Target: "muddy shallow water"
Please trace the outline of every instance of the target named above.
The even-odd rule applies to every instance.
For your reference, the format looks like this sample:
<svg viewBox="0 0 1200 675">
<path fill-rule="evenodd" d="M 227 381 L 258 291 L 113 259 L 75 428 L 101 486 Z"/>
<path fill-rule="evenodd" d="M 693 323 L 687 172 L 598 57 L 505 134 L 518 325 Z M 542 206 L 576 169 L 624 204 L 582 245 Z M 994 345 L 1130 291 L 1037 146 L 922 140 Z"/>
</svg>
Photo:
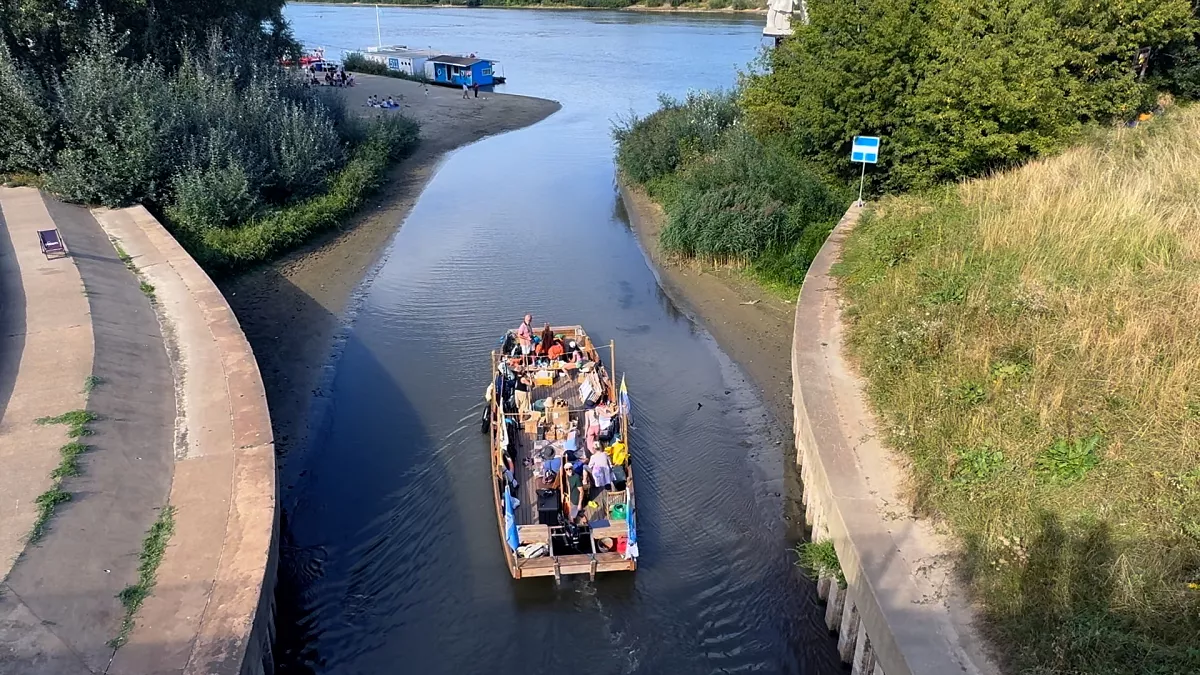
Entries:
<svg viewBox="0 0 1200 675">
<path fill-rule="evenodd" d="M 792 449 L 737 366 L 665 296 L 627 224 L 614 185 L 610 123 L 621 114 L 653 110 L 657 93 L 730 85 L 760 47 L 761 18 L 660 16 L 616 12 L 382 9 L 383 42 L 476 53 L 502 61 L 509 91 L 562 101 L 563 110 L 533 127 L 477 143 L 450 154 L 397 233 L 382 262 L 361 288 L 329 379 L 317 394 L 311 448 L 283 459 L 284 515 L 276 657 L 279 672 L 348 673 L 715 673 L 719 672 L 832 673 L 840 668 L 811 587 L 794 568 L 784 474 Z M 638 491 L 640 569 L 634 574 L 587 578 L 511 580 L 505 567 L 493 511 L 486 441 L 478 426 L 488 374 L 487 353 L 526 310 L 539 322 L 582 323 L 597 342 L 616 341 L 615 372 L 627 376 L 635 411 L 632 444 Z M 301 5 L 286 9 L 299 39 L 329 50 L 358 47 L 374 37 L 374 8 Z"/>
</svg>

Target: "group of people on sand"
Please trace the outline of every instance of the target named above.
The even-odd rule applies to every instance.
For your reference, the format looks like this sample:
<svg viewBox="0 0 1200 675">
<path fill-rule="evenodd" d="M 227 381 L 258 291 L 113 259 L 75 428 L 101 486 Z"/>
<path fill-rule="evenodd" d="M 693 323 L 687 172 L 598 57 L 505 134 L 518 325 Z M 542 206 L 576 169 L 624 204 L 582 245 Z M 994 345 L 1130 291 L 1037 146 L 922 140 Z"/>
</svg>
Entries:
<svg viewBox="0 0 1200 675">
<path fill-rule="evenodd" d="M 400 104 L 394 100 L 393 96 L 388 96 L 386 100 L 379 96 L 372 94 L 367 98 L 366 105 L 369 107 L 388 109 L 399 108 Z"/>
<path fill-rule="evenodd" d="M 324 80 L 323 84 L 326 86 L 351 87 L 355 85 L 355 77 L 353 73 L 345 71 L 344 67 L 340 67 L 336 70 L 324 70 Z M 309 84 L 316 86 L 322 85 L 322 80 L 318 78 L 315 66 L 309 66 L 308 70 L 309 78 Z"/>
</svg>

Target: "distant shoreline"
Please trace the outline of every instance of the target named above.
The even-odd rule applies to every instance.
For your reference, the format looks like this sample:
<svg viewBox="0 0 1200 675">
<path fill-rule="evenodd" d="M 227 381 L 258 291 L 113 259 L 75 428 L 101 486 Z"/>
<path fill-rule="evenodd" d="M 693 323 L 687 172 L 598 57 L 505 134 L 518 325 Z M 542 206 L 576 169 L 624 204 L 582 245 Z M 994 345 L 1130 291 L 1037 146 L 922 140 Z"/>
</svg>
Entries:
<svg viewBox="0 0 1200 675">
<path fill-rule="evenodd" d="M 729 7 L 718 9 L 711 9 L 704 7 L 672 7 L 668 4 L 658 7 L 648 7 L 641 5 L 633 5 L 621 8 L 589 7 L 573 5 L 548 5 L 536 4 L 500 6 L 496 5 L 481 5 L 477 7 L 469 7 L 464 4 L 433 4 L 413 2 L 407 3 L 333 2 L 322 0 L 288 0 L 292 3 L 301 4 L 356 7 L 354 6 L 368 7 L 372 6 L 404 8 L 473 9 L 502 10 L 510 9 L 525 10 L 563 10 L 637 12 L 676 14 L 718 14 L 741 15 L 766 15 L 766 8 L 753 8 L 740 10 Z"/>
</svg>

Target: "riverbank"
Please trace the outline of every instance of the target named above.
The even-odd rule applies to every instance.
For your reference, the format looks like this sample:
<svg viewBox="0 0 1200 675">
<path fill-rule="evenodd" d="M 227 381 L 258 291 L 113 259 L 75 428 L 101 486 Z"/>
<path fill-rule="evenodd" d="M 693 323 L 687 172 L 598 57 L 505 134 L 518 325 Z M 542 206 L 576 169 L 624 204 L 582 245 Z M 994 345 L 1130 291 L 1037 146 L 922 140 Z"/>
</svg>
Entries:
<svg viewBox="0 0 1200 675">
<path fill-rule="evenodd" d="M 766 15 L 768 9 L 764 6 L 756 6 L 736 9 L 731 1 L 730 6 L 715 8 L 700 4 L 672 6 L 668 3 L 657 6 L 651 6 L 635 4 L 623 7 L 610 7 L 575 5 L 539 4 L 516 4 L 510 5 L 482 4 L 478 6 L 470 6 L 465 1 L 457 3 L 423 3 L 419 2 L 397 3 L 326 2 L 319 0 L 292 0 L 297 4 L 306 4 L 353 7 L 382 5 L 388 7 L 411 8 L 480 9 L 577 10 L 597 10 L 678 14 L 703 14 Z"/>
<path fill-rule="evenodd" d="M 305 445 L 313 396 L 320 398 L 321 375 L 329 359 L 330 350 L 356 287 L 379 261 L 390 239 L 414 205 L 445 154 L 480 139 L 529 126 L 551 115 L 561 107 L 556 101 L 488 92 L 464 101 L 459 91 L 391 78 L 360 74 L 356 87 L 336 90 L 360 105 L 368 96 L 395 97 L 401 104 L 400 111 L 421 123 L 421 142 L 414 154 L 391 169 L 385 186 L 346 224 L 272 263 L 219 283 L 241 324 L 259 363 L 267 393 L 278 452 L 282 455 Z M 382 110 L 362 108 L 363 114 L 388 114 Z"/>
<path fill-rule="evenodd" d="M 731 268 L 723 268 L 667 254 L 660 245 L 660 234 L 665 222 L 663 209 L 640 188 L 621 183 L 621 196 L 631 225 L 666 292 L 677 305 L 707 328 L 723 349 L 748 375 L 762 396 L 777 424 L 783 427 L 791 418 L 791 382 L 789 370 L 794 303 L 750 281 Z"/>
</svg>

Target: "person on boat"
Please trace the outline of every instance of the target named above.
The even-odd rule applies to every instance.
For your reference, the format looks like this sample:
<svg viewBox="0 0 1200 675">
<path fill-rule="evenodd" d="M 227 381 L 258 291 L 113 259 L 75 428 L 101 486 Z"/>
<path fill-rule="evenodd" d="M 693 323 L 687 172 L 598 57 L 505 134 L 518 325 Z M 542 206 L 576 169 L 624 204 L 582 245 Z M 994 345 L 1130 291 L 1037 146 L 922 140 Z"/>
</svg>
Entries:
<svg viewBox="0 0 1200 675">
<path fill-rule="evenodd" d="M 525 419 L 530 410 L 530 396 L 529 392 L 531 383 L 527 375 L 518 375 L 514 384 L 514 396 L 521 419 Z"/>
<path fill-rule="evenodd" d="M 582 509 L 586 492 L 583 475 L 570 464 L 567 464 L 564 468 L 566 475 L 567 490 L 566 497 L 569 509 L 569 520 L 573 521 L 578 514 Z"/>
<path fill-rule="evenodd" d="M 521 325 L 516 330 L 516 336 L 524 354 L 528 354 L 532 352 L 532 314 L 526 314 Z"/>
<path fill-rule="evenodd" d="M 546 356 L 553 342 L 554 336 L 549 323 L 546 323 L 540 334 L 540 338 L 535 351 L 538 356 Z"/>
<path fill-rule="evenodd" d="M 555 335 L 552 339 L 550 346 L 547 348 L 546 353 L 547 357 L 552 361 L 560 360 L 564 354 L 565 348 L 563 344 L 561 335 Z"/>
<path fill-rule="evenodd" d="M 601 451 L 599 443 L 595 443 L 593 447 L 593 453 L 588 463 L 588 469 L 591 475 L 593 485 L 606 491 L 611 489 L 612 479 L 612 467 L 610 459 L 607 453 Z"/>
</svg>

